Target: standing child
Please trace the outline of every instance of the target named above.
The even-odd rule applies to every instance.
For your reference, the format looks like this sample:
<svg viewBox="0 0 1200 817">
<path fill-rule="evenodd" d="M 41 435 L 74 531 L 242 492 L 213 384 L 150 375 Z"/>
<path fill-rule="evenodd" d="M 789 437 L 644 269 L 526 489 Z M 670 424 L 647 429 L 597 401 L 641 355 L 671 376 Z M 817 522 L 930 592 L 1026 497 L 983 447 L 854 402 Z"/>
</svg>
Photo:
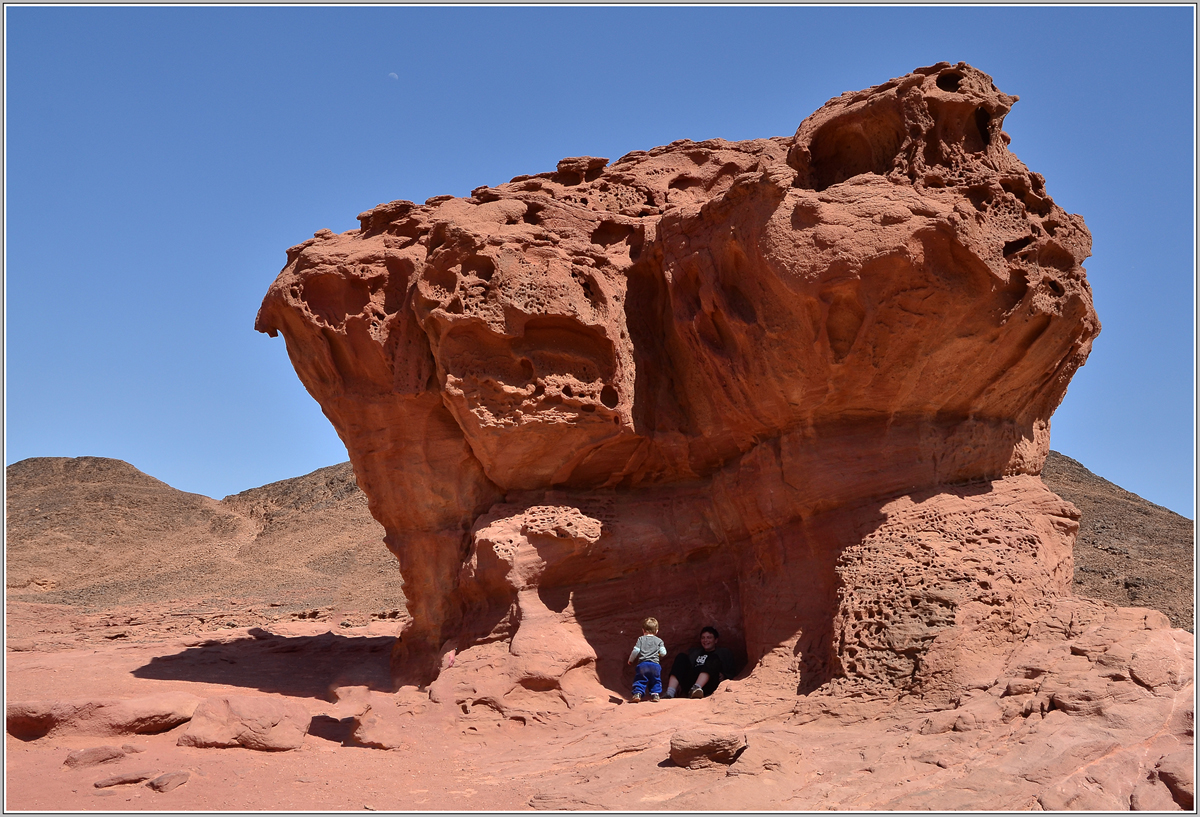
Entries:
<svg viewBox="0 0 1200 817">
<path fill-rule="evenodd" d="M 650 616 L 642 621 L 643 634 L 637 641 L 627 663 L 636 666 L 636 671 L 631 702 L 640 702 L 645 694 L 649 684 L 649 700 L 658 702 L 662 688 L 660 660 L 667 653 L 664 643 L 656 634 L 659 628 L 658 620 Z"/>
</svg>

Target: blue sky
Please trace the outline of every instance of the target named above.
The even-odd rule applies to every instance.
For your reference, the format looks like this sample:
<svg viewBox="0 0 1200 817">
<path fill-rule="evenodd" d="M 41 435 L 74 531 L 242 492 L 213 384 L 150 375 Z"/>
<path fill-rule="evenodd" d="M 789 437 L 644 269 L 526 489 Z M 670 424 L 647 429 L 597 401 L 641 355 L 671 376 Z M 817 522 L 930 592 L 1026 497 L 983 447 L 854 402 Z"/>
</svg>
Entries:
<svg viewBox="0 0 1200 817">
<path fill-rule="evenodd" d="M 285 261 L 284 250 L 320 230 L 357 228 L 356 214 L 381 202 L 455 193 L 550 169 L 565 155 L 617 156 L 684 138 L 787 136 L 825 100 L 942 60 L 970 62 L 1021 99 L 1005 122 L 1013 151 L 1046 181 L 1058 204 L 1083 215 L 1094 237 L 1093 257 L 1086 265 L 1104 330 L 1052 422 L 1052 445 L 1107 479 L 1187 516 L 1194 517 L 1194 21 L 1191 7 L 812 8 L 6 7 L 6 465 L 33 456 L 104 456 L 122 459 L 178 488 L 218 497 L 346 460 L 346 451 L 288 363 L 283 342 L 252 331 L 258 304 Z"/>
</svg>

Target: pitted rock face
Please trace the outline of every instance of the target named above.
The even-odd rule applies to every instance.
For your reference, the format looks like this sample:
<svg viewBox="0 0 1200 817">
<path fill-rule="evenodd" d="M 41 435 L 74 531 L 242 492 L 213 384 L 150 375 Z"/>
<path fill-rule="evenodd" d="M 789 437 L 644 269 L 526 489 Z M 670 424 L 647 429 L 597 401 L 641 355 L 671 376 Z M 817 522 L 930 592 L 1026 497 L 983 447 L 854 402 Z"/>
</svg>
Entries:
<svg viewBox="0 0 1200 817">
<path fill-rule="evenodd" d="M 514 638 L 519 596 L 566 593 L 579 603 L 532 604 L 541 623 L 564 614 L 596 653 L 594 672 L 608 685 L 621 669 L 606 666 L 605 620 L 619 613 L 590 594 L 595 586 L 650 608 L 629 613 L 630 621 L 666 608 L 689 621 L 670 637 L 685 641 L 703 624 L 719 621 L 753 661 L 790 649 L 802 654 L 787 669 L 819 679 L 871 664 L 840 656 L 832 634 L 845 631 L 846 580 L 880 573 L 838 557 L 870 534 L 897 495 L 1038 473 L 1049 446 L 1049 418 L 1099 330 L 1083 268 L 1091 240 L 1082 220 L 1053 204 L 1043 182 L 1010 152 L 1002 121 L 1015 101 L 973 67 L 940 63 L 864 91 L 841 95 L 804 120 L 794 136 L 736 142 L 684 140 L 619 158 L 569 157 L 556 170 L 474 190 L 470 197 L 384 204 L 360 215 L 361 228 L 337 236 L 326 230 L 288 251 L 288 264 L 266 296 L 256 326 L 273 335 L 282 330 L 296 371 L 337 429 L 400 564 L 414 620 L 396 657 L 399 665 L 427 677 L 450 642 L 461 652 L 477 639 Z M 1038 527 L 1026 559 L 1038 561 L 1070 544 L 1072 516 L 1028 486 L 1013 494 L 1030 507 L 1014 516 Z M 591 519 L 598 500 L 614 515 L 593 538 L 571 534 L 560 547 L 542 547 L 520 521 L 540 507 Z M 1018 605 L 1067 592 L 1057 580 L 1047 587 L 1020 587 L 995 604 Z M 510 529 L 524 544 L 505 557 L 492 534 Z M 669 567 L 697 584 L 661 581 Z"/>
</svg>

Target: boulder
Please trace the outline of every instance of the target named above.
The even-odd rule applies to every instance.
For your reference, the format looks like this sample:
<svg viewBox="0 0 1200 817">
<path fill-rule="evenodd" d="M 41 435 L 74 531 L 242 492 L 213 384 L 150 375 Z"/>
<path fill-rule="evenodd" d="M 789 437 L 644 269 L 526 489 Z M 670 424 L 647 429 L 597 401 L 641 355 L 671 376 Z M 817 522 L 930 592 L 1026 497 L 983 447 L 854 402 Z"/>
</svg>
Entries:
<svg viewBox="0 0 1200 817">
<path fill-rule="evenodd" d="M 705 768 L 719 764 L 726 765 L 732 764 L 747 745 L 745 733 L 726 731 L 698 730 L 683 730 L 672 735 L 670 743 L 670 758 L 676 765 L 691 769 Z"/>
<path fill-rule="evenodd" d="M 288 700 L 263 696 L 231 696 L 206 698 L 196 709 L 193 717 L 186 730 L 176 742 L 181 746 L 204 747 L 240 747 L 266 751 L 294 750 L 301 746 L 311 724 L 311 716 L 301 704 Z"/>
<path fill-rule="evenodd" d="M 6 726 L 8 733 L 22 740 L 32 740 L 47 736 L 69 734 L 100 735 L 150 734 L 166 731 L 188 721 L 202 699 L 189 693 L 169 692 L 129 699 L 109 699 L 58 701 L 20 701 L 7 703 Z"/>
</svg>

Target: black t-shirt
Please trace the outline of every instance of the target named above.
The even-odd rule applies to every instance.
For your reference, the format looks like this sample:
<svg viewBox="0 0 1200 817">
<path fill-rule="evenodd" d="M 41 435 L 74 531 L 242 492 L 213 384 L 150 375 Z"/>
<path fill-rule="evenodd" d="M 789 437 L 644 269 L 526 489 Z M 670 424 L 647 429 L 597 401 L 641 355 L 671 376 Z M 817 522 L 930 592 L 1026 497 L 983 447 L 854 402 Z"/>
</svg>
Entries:
<svg viewBox="0 0 1200 817">
<path fill-rule="evenodd" d="M 710 683 L 720 680 L 722 673 L 722 663 L 716 647 L 711 652 L 706 652 L 701 648 L 697 647 L 688 652 L 689 660 L 694 675 L 701 673 L 708 673 L 710 677 Z"/>
</svg>

